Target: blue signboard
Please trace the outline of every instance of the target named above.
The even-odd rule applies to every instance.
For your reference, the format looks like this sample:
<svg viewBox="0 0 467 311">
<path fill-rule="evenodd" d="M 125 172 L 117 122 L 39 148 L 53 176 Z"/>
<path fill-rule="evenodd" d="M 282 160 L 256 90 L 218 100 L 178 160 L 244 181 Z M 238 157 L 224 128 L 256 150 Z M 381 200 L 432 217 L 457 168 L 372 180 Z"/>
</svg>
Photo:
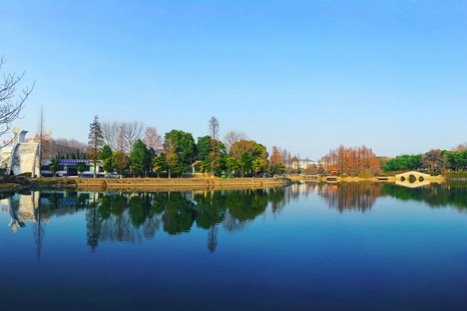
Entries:
<svg viewBox="0 0 467 311">
<path fill-rule="evenodd" d="M 71 199 L 59 199 L 58 202 L 59 205 L 70 205 L 72 206 L 77 205 L 77 200 Z M 85 200 L 81 202 L 84 205 L 89 205 L 89 200 Z"/>
<path fill-rule="evenodd" d="M 63 160 L 59 160 L 59 164 L 76 164 L 80 162 L 84 162 L 86 164 L 90 164 L 90 160 L 78 159 L 61 159 Z"/>
</svg>

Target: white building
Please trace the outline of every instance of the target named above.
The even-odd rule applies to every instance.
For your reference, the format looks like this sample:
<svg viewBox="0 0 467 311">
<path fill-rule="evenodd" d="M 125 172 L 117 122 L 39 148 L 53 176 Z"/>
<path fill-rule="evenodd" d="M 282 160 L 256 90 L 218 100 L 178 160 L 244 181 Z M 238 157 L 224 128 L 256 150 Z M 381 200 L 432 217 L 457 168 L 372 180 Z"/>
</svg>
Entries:
<svg viewBox="0 0 467 311">
<path fill-rule="evenodd" d="M 306 159 L 299 159 L 301 160 L 292 162 L 292 166 L 291 164 L 292 169 L 297 170 L 297 169 L 304 170 L 308 168 L 309 167 L 316 166 L 317 168 L 320 164 L 324 164 L 323 163 L 319 161 L 315 161 Z"/>
</svg>

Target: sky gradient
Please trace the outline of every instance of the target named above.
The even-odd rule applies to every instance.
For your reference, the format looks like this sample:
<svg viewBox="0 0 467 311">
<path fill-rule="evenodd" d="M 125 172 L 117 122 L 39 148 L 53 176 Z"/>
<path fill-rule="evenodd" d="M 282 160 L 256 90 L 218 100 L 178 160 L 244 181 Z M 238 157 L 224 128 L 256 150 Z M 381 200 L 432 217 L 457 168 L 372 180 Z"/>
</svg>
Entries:
<svg viewBox="0 0 467 311">
<path fill-rule="evenodd" d="M 103 121 L 139 121 L 164 133 L 174 129 L 191 132 L 195 138 L 208 134 L 210 117 L 215 116 L 220 124 L 220 136 L 232 130 L 245 132 L 249 137 L 271 148 L 274 144 L 302 157 L 316 160 L 341 144 L 348 147 L 366 145 L 378 155 L 392 156 L 425 152 L 433 148 L 449 149 L 467 140 L 467 1 L 6 1 L 0 0 L 0 53 L 7 61 L 1 73 L 27 71 L 22 86 L 36 83 L 22 119 L 14 124 L 32 132 L 37 132 L 40 108 L 44 109 L 46 129 L 51 130 L 55 138 L 73 138 L 86 143 L 90 124 L 96 114 Z"/>
</svg>

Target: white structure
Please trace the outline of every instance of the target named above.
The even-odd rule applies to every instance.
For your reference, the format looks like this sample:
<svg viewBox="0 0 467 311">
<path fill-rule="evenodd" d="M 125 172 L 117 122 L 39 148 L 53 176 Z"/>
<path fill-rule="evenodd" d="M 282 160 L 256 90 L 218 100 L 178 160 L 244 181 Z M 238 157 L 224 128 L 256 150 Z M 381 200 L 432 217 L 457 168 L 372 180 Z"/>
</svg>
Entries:
<svg viewBox="0 0 467 311">
<path fill-rule="evenodd" d="M 18 175 L 28 173 L 33 177 L 37 176 L 40 170 L 39 157 L 39 151 L 40 145 L 38 141 L 31 140 L 27 141 L 25 138 L 27 131 L 19 130 L 18 132 L 14 132 L 14 137 L 11 143 L 1 149 L 0 168 L 6 169 L 6 175 Z"/>
<path fill-rule="evenodd" d="M 309 167 L 316 166 L 317 168 L 320 164 L 324 164 L 322 162 L 305 159 L 301 159 L 298 161 L 294 161 L 291 166 L 294 169 L 306 169 Z"/>
</svg>

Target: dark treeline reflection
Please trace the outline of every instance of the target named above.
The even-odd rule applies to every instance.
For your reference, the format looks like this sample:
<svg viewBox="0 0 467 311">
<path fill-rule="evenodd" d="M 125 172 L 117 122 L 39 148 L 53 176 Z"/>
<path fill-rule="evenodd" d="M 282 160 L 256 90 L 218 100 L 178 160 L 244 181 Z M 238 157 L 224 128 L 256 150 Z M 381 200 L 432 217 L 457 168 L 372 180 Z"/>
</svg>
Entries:
<svg viewBox="0 0 467 311">
<path fill-rule="evenodd" d="M 218 229 L 233 232 L 241 230 L 256 218 L 267 211 L 277 215 L 290 201 L 317 194 L 323 198 L 329 208 L 337 210 L 342 213 L 346 211 L 366 212 L 372 208 L 379 197 L 389 196 L 401 200 L 413 200 L 425 202 L 432 207 L 454 207 L 461 211 L 467 211 L 467 188 L 465 183 L 457 184 L 452 183 L 434 184 L 417 188 L 407 188 L 392 184 L 379 183 L 375 184 L 353 183 L 329 184 L 310 184 L 296 185 L 284 188 L 247 190 L 141 193 L 111 193 L 50 191 L 8 194 L 4 193 L 0 198 L 3 212 L 8 212 L 9 226 L 14 233 L 32 225 L 39 261 L 42 241 L 46 235 L 46 227 L 52 217 L 57 218 L 66 215 L 84 211 L 88 245 L 94 252 L 101 241 L 109 241 L 134 243 L 153 238 L 160 232 L 176 235 L 198 228 L 206 231 L 206 244 L 209 251 L 214 252 L 218 244 Z"/>
<path fill-rule="evenodd" d="M 408 188 L 394 184 L 370 183 L 336 183 L 334 184 L 315 184 L 307 187 L 307 191 L 315 190 L 320 196 L 324 198 L 329 207 L 343 212 L 352 210 L 364 212 L 372 208 L 378 197 L 390 196 L 402 200 L 412 200 L 424 202 L 433 207 L 440 207 L 451 206 L 463 211 L 467 211 L 467 183 L 454 183 L 432 184 L 417 188 Z"/>
<path fill-rule="evenodd" d="M 175 235 L 190 231 L 194 226 L 207 230 L 207 247 L 211 252 L 215 250 L 217 245 L 217 231 L 219 226 L 230 232 L 241 230 L 250 222 L 265 212 L 268 206 L 273 213 L 277 213 L 285 206 L 287 189 L 281 188 L 268 189 L 224 191 L 184 192 L 136 193 L 79 193 L 65 194 L 43 193 L 42 197 L 47 198 L 48 209 L 63 213 L 69 209 L 79 210 L 84 208 L 86 212 L 86 223 L 88 244 L 94 252 L 101 241 L 137 242 L 155 237 L 158 231 L 163 231 L 171 235 Z M 66 196 L 75 198 L 68 200 Z"/>
<path fill-rule="evenodd" d="M 382 185 L 380 184 L 356 183 L 336 183 L 334 184 L 317 184 L 317 193 L 324 198 L 329 207 L 339 210 L 339 212 L 354 210 L 364 212 L 372 208 L 377 199 L 381 195 Z"/>
<path fill-rule="evenodd" d="M 462 211 L 467 211 L 467 183 L 460 183 L 462 182 L 452 183 L 447 182 L 442 184 L 430 184 L 429 186 L 412 189 L 413 188 L 406 188 L 391 184 L 384 184 L 382 194 L 394 197 L 400 200 L 413 200 L 427 203 L 431 207 L 443 207 L 452 206 Z"/>
</svg>

